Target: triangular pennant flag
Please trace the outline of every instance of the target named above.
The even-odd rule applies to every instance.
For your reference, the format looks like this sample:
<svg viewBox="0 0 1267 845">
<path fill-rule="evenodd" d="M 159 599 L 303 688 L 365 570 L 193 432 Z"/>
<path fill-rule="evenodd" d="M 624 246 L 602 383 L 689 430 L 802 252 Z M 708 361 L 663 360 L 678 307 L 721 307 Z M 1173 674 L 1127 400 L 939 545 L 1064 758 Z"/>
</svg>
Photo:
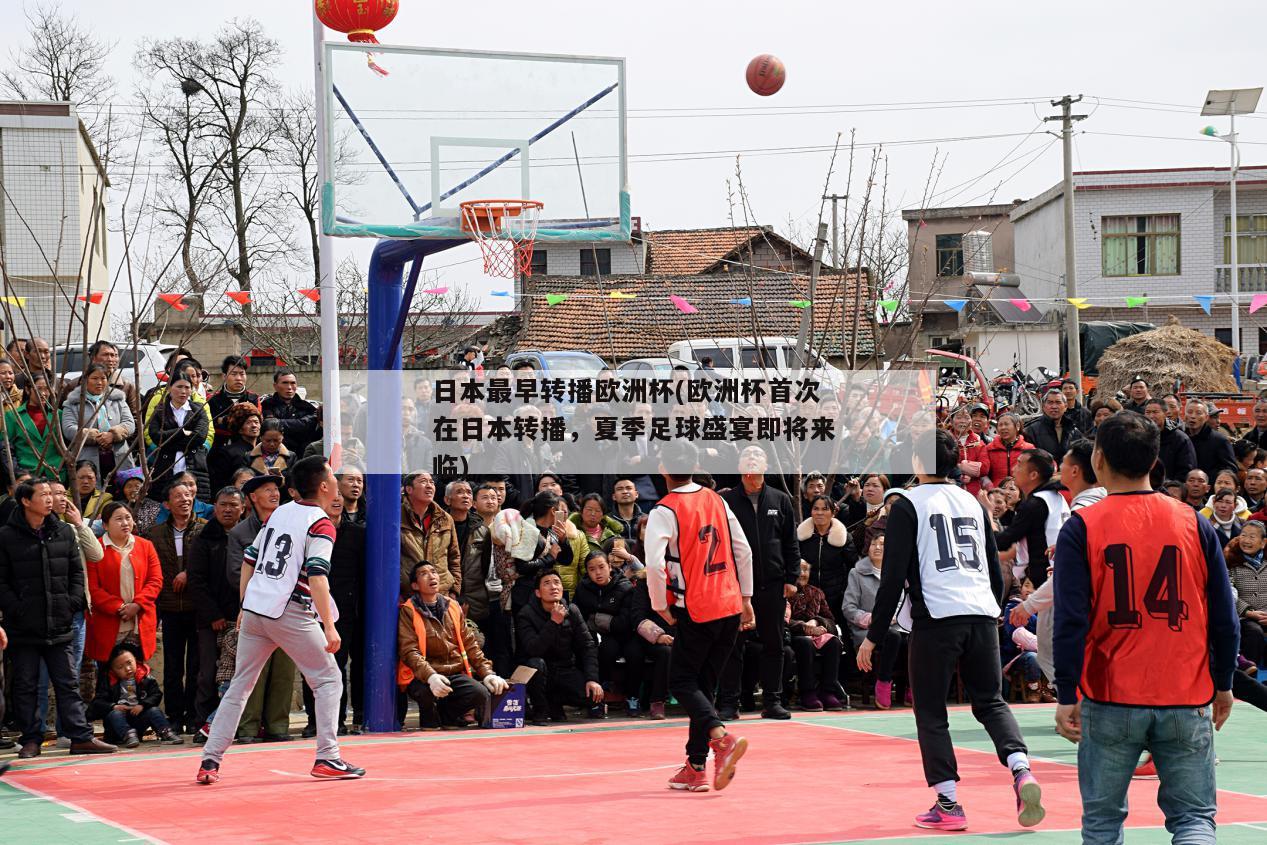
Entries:
<svg viewBox="0 0 1267 845">
<path fill-rule="evenodd" d="M 490 292 L 492 296 L 505 297 L 511 297 L 513 292 L 502 290 L 495 290 Z"/>
<path fill-rule="evenodd" d="M 0 301 L 13 305 L 19 308 L 24 308 L 26 301 L 26 297 L 16 296 L 5 296 L 0 297 Z"/>
<path fill-rule="evenodd" d="M 1249 313 L 1253 314 L 1254 313 L 1265 305 L 1267 305 L 1267 294 L 1255 294 L 1251 300 L 1249 308 Z"/>
<path fill-rule="evenodd" d="M 740 297 L 738 298 L 732 298 L 729 302 L 733 305 L 737 305 L 747 307 L 751 307 L 752 302 L 750 297 Z"/>
<path fill-rule="evenodd" d="M 161 293 L 156 296 L 167 303 L 173 310 L 182 311 L 186 310 L 188 306 L 182 303 L 183 295 L 172 293 Z"/>
<path fill-rule="evenodd" d="M 967 300 L 961 299 L 945 299 L 945 304 L 957 312 L 961 312 L 967 303 Z"/>
<path fill-rule="evenodd" d="M 101 292 L 93 292 L 86 295 L 81 295 L 77 296 L 77 301 L 87 302 L 93 304 L 100 304 L 103 300 L 104 294 Z"/>
<path fill-rule="evenodd" d="M 249 291 L 226 291 L 225 296 L 233 300 L 240 305 L 244 306 L 250 303 L 251 299 Z"/>
<path fill-rule="evenodd" d="M 619 290 L 615 290 L 610 293 L 610 298 L 620 300 L 630 300 L 636 298 L 636 294 L 627 293 Z"/>
<path fill-rule="evenodd" d="M 1076 297 L 1078 298 L 1068 298 L 1066 301 L 1075 306 L 1078 310 L 1082 310 L 1090 306 L 1086 298 Z"/>
<path fill-rule="evenodd" d="M 1028 300 L 1024 298 L 1012 298 L 1008 301 L 1023 313 L 1028 312 L 1032 307 Z"/>
<path fill-rule="evenodd" d="M 796 308 L 801 308 L 801 309 L 809 307 L 811 304 L 811 300 L 801 300 L 791 300 L 788 304 Z"/>
<path fill-rule="evenodd" d="M 697 313 L 698 309 L 682 297 L 675 295 L 670 295 L 670 299 L 680 312 L 687 314 Z"/>
<path fill-rule="evenodd" d="M 1193 297 L 1208 316 L 1211 312 L 1211 307 L 1214 297 L 1211 295 L 1194 295 Z"/>
<path fill-rule="evenodd" d="M 891 314 L 896 311 L 900 303 L 895 299 L 887 299 L 883 300 L 880 300 L 878 304 L 882 309 Z"/>
<path fill-rule="evenodd" d="M 448 293 L 449 289 L 448 287 L 437 287 L 433 288 L 425 289 L 421 292 L 428 295 L 443 295 Z"/>
<path fill-rule="evenodd" d="M 552 306 L 564 302 L 567 298 L 567 294 L 546 294 L 546 298 L 548 305 Z"/>
<path fill-rule="evenodd" d="M 1125 301 L 1126 307 L 1139 307 L 1145 305 L 1149 300 L 1149 298 L 1145 296 L 1126 296 Z"/>
<path fill-rule="evenodd" d="M 315 288 L 300 288 L 297 292 L 314 302 L 318 302 L 320 298 L 320 290 Z"/>
</svg>

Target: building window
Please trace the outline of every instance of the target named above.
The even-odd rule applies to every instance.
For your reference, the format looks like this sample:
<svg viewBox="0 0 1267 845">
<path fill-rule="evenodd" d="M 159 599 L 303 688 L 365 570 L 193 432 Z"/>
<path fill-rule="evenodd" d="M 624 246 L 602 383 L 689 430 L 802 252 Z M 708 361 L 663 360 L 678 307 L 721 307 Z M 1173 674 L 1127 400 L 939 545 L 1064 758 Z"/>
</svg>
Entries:
<svg viewBox="0 0 1267 845">
<path fill-rule="evenodd" d="M 1219 342 L 1227 346 L 1231 347 L 1232 343 L 1232 333 L 1230 328 L 1215 328 L 1215 339 Z"/>
<path fill-rule="evenodd" d="M 1254 215 L 1238 215 L 1238 264 L 1267 264 L 1267 214 L 1256 214 Z M 1224 219 L 1224 264 L 1231 264 L 1231 218 L 1228 214 Z"/>
<path fill-rule="evenodd" d="M 962 234 L 936 235 L 936 251 L 937 267 L 936 276 L 941 277 L 957 277 L 963 275 L 963 259 Z"/>
<path fill-rule="evenodd" d="M 580 251 L 580 276 L 611 275 L 611 248 L 587 248 Z"/>
<path fill-rule="evenodd" d="M 1180 273 L 1180 214 L 1175 214 L 1102 217 L 1102 272 L 1105 277 L 1176 275 Z"/>
<path fill-rule="evenodd" d="M 534 249 L 531 256 L 530 270 L 529 275 L 534 276 L 542 276 L 547 274 L 548 263 L 547 259 L 548 253 L 546 250 L 542 250 Z"/>
</svg>

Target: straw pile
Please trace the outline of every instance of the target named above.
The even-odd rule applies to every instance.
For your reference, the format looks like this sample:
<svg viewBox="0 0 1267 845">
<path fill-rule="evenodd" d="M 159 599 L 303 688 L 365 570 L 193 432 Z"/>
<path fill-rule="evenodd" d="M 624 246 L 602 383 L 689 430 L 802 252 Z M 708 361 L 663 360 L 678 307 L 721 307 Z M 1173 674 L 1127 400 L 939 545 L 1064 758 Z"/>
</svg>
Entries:
<svg viewBox="0 0 1267 845">
<path fill-rule="evenodd" d="M 1238 393 L 1232 374 L 1233 352 L 1229 347 L 1209 336 L 1184 327 L 1172 315 L 1168 324 L 1160 328 L 1121 339 L 1106 350 L 1100 360 L 1097 394 L 1107 396 L 1126 389 L 1136 374 L 1146 379 L 1153 396 L 1173 391 L 1176 380 L 1182 383 L 1186 391 Z"/>
</svg>

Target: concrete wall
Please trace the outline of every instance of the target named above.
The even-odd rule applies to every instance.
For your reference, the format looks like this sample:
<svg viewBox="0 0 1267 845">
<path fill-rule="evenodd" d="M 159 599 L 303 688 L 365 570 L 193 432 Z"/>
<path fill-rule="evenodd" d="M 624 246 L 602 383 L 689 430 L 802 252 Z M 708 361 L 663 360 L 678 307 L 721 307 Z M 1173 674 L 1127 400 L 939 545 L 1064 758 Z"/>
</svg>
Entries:
<svg viewBox="0 0 1267 845">
<path fill-rule="evenodd" d="M 641 243 L 622 244 L 617 243 L 582 244 L 578 243 L 548 243 L 534 245 L 534 254 L 542 252 L 547 254 L 547 263 L 546 274 L 553 276 L 579 276 L 581 253 L 594 247 L 611 250 L 611 275 L 627 275 L 643 273 L 645 251 Z"/>
</svg>

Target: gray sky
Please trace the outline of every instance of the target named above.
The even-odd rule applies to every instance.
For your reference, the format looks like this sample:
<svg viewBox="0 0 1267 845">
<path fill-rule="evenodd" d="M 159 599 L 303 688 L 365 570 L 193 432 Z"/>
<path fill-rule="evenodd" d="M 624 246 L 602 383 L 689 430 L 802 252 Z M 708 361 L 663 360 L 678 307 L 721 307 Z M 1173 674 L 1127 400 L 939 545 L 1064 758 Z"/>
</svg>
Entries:
<svg viewBox="0 0 1267 845">
<path fill-rule="evenodd" d="M 634 212 L 648 229 L 729 224 L 725 180 L 735 172 L 734 150 L 830 146 L 838 133 L 856 129 L 859 143 L 887 141 L 891 205 L 918 205 L 935 151 L 949 154 L 939 178 L 938 206 L 1030 197 L 1060 180 L 1059 142 L 1039 129 L 1040 117 L 1056 111 L 1045 102 L 1066 92 L 1087 95 L 1075 147 L 1075 169 L 1227 165 L 1227 145 L 1196 134 L 1208 121 L 1197 114 L 1204 93 L 1211 87 L 1249 87 L 1267 83 L 1262 46 L 1267 37 L 1267 16 L 1260 1 L 1204 2 L 935 3 L 918 0 L 895 3 L 809 2 L 672 2 L 649 0 L 625 6 L 568 2 L 449 4 L 426 0 L 403 0 L 396 20 L 379 38 L 386 43 L 621 56 L 627 58 L 630 154 L 666 154 L 653 161 L 634 159 L 629 170 Z M 206 36 L 231 16 L 256 16 L 286 51 L 281 75 L 288 85 L 312 87 L 309 0 L 137 3 L 133 0 L 64 0 L 63 5 L 104 38 L 118 41 L 114 70 L 123 102 L 134 102 L 131 60 L 138 37 Z M 749 199 L 760 221 L 786 230 L 789 216 L 803 232 L 813 232 L 829 154 L 743 154 Z M 776 53 L 787 65 L 787 85 L 774 97 L 760 98 L 746 89 L 743 70 L 752 55 Z M 1246 165 L 1267 161 L 1267 115 L 1242 121 L 1242 158 Z M 480 292 L 491 288 L 471 262 L 447 269 L 439 283 Z M 0 34 L 0 53 L 6 53 L 22 36 L 12 21 Z M 895 142 L 984 135 L 1007 137 L 923 145 Z M 697 113 L 696 109 L 746 109 L 739 117 Z M 872 105 L 970 101 L 949 107 Z M 831 190 L 848 192 L 842 164 Z M 447 264 L 469 257 L 456 251 L 435 261 Z M 505 307 L 507 299 L 484 298 L 487 307 Z M 636 114 L 674 108 L 673 117 Z M 853 191 L 862 190 L 858 162 Z M 337 258 L 354 247 L 340 241 Z"/>
</svg>

